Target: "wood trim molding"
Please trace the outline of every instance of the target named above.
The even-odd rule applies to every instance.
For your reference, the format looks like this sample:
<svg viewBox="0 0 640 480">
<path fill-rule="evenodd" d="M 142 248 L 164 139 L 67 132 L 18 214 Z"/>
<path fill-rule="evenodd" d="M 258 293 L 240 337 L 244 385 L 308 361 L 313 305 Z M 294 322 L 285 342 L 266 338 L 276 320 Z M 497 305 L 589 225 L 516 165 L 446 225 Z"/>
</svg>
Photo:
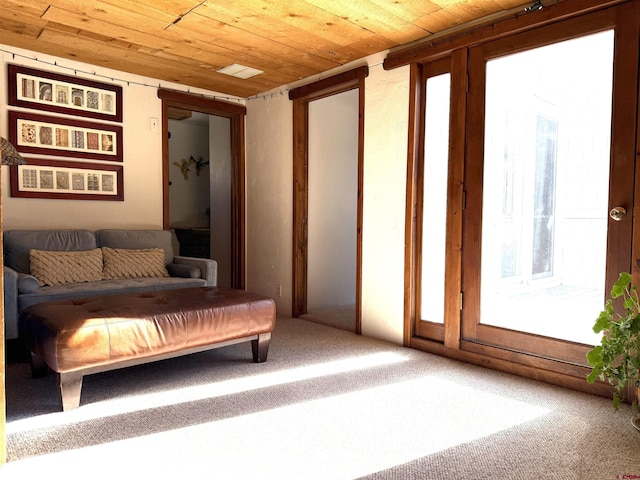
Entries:
<svg viewBox="0 0 640 480">
<path fill-rule="evenodd" d="M 364 107 L 364 80 L 368 75 L 368 66 L 363 66 L 289 91 L 289 97 L 293 102 L 293 248 L 292 275 L 292 317 L 298 317 L 307 312 L 307 278 L 308 270 L 307 259 L 308 249 L 308 122 L 309 102 L 355 89 L 359 89 L 358 155 L 356 249 L 356 316 L 355 329 L 357 334 L 361 334 L 362 322 L 362 247 L 364 163 Z"/>
<path fill-rule="evenodd" d="M 417 287 L 416 283 L 419 277 L 417 262 L 418 235 L 416 218 L 418 207 L 419 176 L 418 174 L 419 160 L 422 156 L 424 137 L 420 132 L 425 130 L 421 126 L 424 122 L 424 100 L 425 90 L 423 82 L 422 65 L 412 64 L 410 68 L 410 89 L 409 112 L 409 130 L 407 161 L 405 235 L 404 270 L 404 327 L 403 342 L 404 346 L 409 346 L 412 335 L 414 335 L 417 321 Z"/>
<path fill-rule="evenodd" d="M 307 275 L 308 215 L 308 101 L 297 100 L 293 102 L 293 230 L 293 260 L 292 283 L 293 290 L 292 294 L 292 317 L 298 317 L 307 312 Z"/>
<path fill-rule="evenodd" d="M 447 200 L 446 251 L 450 253 L 446 261 L 445 270 L 445 292 L 462 292 L 462 255 L 463 233 L 464 203 L 464 163 L 466 156 L 466 144 L 465 127 L 467 119 L 467 97 L 463 95 L 452 95 L 449 136 L 450 140 L 449 153 L 450 158 L 448 175 Z M 461 335 L 461 300 L 459 296 L 446 296 L 444 310 L 444 326 L 445 334 L 444 343 L 446 347 L 454 349 L 460 348 Z M 467 49 L 462 49 L 453 53 L 451 59 L 451 72 L 452 92 L 468 91 L 467 62 Z"/>
<path fill-rule="evenodd" d="M 518 363 L 502 358 L 481 354 L 475 351 L 448 348 L 440 343 L 413 337 L 410 344 L 411 348 L 439 355 L 456 360 L 496 370 L 571 389 L 605 397 L 611 397 L 613 390 L 609 385 L 598 381 L 594 384 L 588 384 L 585 379 L 588 371 L 584 368 L 584 376 L 561 373 L 534 365 Z"/>
<path fill-rule="evenodd" d="M 229 117 L 233 115 L 246 115 L 246 106 L 199 95 L 190 94 L 166 89 L 159 89 L 157 94 L 160 99 L 169 101 L 173 107 L 174 106 L 188 110 L 205 112 L 214 111 L 216 115 Z"/>
<path fill-rule="evenodd" d="M 369 72 L 368 66 L 362 66 L 315 82 L 310 84 L 295 88 L 289 91 L 289 100 L 315 100 L 351 89 L 359 86 L 361 80 L 367 77 Z"/>
</svg>

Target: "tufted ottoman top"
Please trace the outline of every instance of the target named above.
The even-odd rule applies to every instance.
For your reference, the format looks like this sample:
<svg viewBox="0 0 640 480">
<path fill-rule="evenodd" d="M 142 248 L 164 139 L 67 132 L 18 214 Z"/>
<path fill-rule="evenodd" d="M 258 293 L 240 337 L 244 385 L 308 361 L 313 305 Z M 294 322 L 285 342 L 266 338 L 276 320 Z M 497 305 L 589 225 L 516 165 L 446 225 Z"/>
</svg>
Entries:
<svg viewBox="0 0 640 480">
<path fill-rule="evenodd" d="M 274 331 L 275 323 L 275 303 L 272 299 L 244 291 L 217 287 L 201 287 L 115 295 L 42 303 L 31 306 L 24 310 L 19 319 L 20 335 L 32 352 L 40 356 L 52 370 L 61 373 L 162 354 Z"/>
</svg>

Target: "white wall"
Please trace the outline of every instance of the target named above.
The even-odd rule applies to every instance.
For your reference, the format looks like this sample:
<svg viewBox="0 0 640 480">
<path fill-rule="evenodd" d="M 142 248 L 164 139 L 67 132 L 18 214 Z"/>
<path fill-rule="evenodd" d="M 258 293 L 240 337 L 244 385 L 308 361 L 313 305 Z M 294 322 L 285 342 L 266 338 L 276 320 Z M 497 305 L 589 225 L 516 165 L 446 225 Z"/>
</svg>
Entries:
<svg viewBox="0 0 640 480">
<path fill-rule="evenodd" d="M 292 174 L 292 104 L 285 95 L 275 95 L 247 102 L 246 135 L 246 218 L 246 244 L 247 262 L 246 289 L 272 297 L 276 302 L 278 314 L 290 316 L 292 309 Z M 283 293 L 279 297 L 280 285 Z"/>
<path fill-rule="evenodd" d="M 150 118 L 161 119 L 161 101 L 157 96 L 158 87 L 187 91 L 188 87 L 50 56 L 0 44 L 0 91 L 7 92 L 7 64 L 21 65 L 52 72 L 120 85 L 123 89 L 123 134 L 124 202 L 104 201 L 10 198 L 9 168 L 2 166 L 2 200 L 4 229 L 29 228 L 162 228 L 162 149 L 161 128 L 151 130 Z M 3 135 L 8 135 L 7 110 L 7 97 L 5 93 L 0 101 L 0 129 Z M 215 96 L 216 92 L 191 88 L 191 93 Z"/>
<path fill-rule="evenodd" d="M 365 121 L 363 243 L 363 309 L 362 334 L 401 344 L 403 338 L 404 238 L 409 92 L 409 71 L 408 66 L 385 72 L 380 62 L 385 58 L 383 54 L 367 58 L 371 70 L 365 81 Z M 283 284 L 283 295 L 275 300 L 280 314 L 291 315 L 292 239 L 292 105 L 286 96 L 276 94 L 263 98 L 247 100 L 247 289 L 273 296 L 279 283 Z"/>
<path fill-rule="evenodd" d="M 365 84 L 365 122 L 363 240 L 363 264 L 362 335 L 388 340 L 399 344 L 403 342 L 404 302 L 404 234 L 405 216 L 409 103 L 409 67 L 403 67 L 385 72 L 380 64 L 371 68 Z"/>
<path fill-rule="evenodd" d="M 169 120 L 168 125 L 171 136 L 169 140 L 169 162 L 170 200 L 169 204 L 170 228 L 209 228 L 209 216 L 207 212 L 209 208 L 209 178 L 210 166 L 204 167 L 197 176 L 195 165 L 191 165 L 186 180 L 181 169 L 173 163 L 181 164 L 183 159 L 188 161 L 192 155 L 196 161 L 201 158 L 205 161 L 209 161 L 209 130 L 207 121 L 200 123 L 189 120 Z"/>
<path fill-rule="evenodd" d="M 309 312 L 324 308 L 356 304 L 356 263 L 358 140 L 358 107 L 359 97 L 358 90 L 351 90 L 309 103 L 309 146 L 308 243 L 307 308 Z"/>
</svg>

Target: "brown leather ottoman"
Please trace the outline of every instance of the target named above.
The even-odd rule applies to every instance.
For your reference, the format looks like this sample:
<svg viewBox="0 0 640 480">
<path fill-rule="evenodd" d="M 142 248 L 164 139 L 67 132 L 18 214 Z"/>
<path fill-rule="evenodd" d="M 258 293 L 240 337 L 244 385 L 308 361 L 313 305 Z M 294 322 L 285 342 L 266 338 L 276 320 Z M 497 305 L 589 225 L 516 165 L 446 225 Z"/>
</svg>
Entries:
<svg viewBox="0 0 640 480">
<path fill-rule="evenodd" d="M 45 375 L 49 368 L 58 374 L 62 407 L 64 411 L 79 407 L 83 375 L 179 356 L 251 340 L 254 362 L 266 362 L 271 334 L 275 326 L 275 302 L 269 298 L 239 290 L 216 287 L 202 287 L 158 291 L 145 293 L 113 295 L 43 303 L 31 306 L 24 310 L 19 319 L 20 336 L 32 353 L 32 373 L 34 377 Z"/>
</svg>

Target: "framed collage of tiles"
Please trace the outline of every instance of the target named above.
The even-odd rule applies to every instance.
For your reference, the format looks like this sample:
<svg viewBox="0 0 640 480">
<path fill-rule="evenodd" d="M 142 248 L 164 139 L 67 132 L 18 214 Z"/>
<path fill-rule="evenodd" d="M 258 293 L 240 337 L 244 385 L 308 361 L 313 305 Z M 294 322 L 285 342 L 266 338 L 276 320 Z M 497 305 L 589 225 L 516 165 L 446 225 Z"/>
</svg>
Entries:
<svg viewBox="0 0 640 480">
<path fill-rule="evenodd" d="M 123 200 L 123 167 L 119 164 L 107 164 L 83 162 L 69 162 L 45 159 L 27 158 L 27 164 L 11 166 L 10 189 L 11 197 L 36 198 L 48 198 L 94 200 L 108 200 L 119 201 Z"/>
<path fill-rule="evenodd" d="M 16 65 L 8 65 L 9 105 L 21 109 L 8 111 L 9 129 L 9 140 L 22 154 L 42 155 L 103 162 L 123 162 L 123 127 L 117 123 L 122 123 L 122 87 Z M 89 200 L 123 200 L 123 166 L 38 158 L 30 158 L 25 165 L 11 166 L 11 195 L 17 197 L 78 199 Z M 33 110 L 50 112 L 54 115 L 37 113 Z M 97 122 L 92 119 L 104 120 L 110 123 Z"/>
</svg>

